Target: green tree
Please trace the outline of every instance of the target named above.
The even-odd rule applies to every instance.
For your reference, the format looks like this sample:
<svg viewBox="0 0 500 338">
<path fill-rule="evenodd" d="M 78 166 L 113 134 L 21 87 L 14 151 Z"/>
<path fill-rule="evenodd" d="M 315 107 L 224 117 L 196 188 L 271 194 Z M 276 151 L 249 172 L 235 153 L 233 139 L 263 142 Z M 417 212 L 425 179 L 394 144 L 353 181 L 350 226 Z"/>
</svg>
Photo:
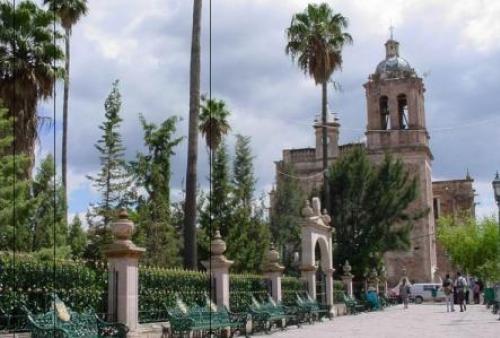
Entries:
<svg viewBox="0 0 500 338">
<path fill-rule="evenodd" d="M 481 220 L 477 220 L 471 217 L 463 219 L 455 219 L 452 217 L 443 217 L 438 220 L 437 233 L 437 237 L 451 258 L 454 264 L 460 267 L 464 272 L 481 278 L 490 281 L 498 281 L 500 278 L 500 233 L 498 228 L 498 224 L 494 218 L 485 218 Z"/>
<path fill-rule="evenodd" d="M 144 260 L 147 264 L 167 267 L 179 265 L 179 243 L 176 231 L 171 222 L 170 186 L 171 168 L 171 156 L 175 155 L 174 149 L 183 139 L 173 137 L 176 130 L 177 118 L 173 117 L 167 119 L 159 127 L 152 123 L 148 123 L 143 116 L 139 116 L 144 132 L 144 141 L 147 151 L 146 153 L 139 152 L 135 161 L 130 162 L 136 186 L 145 190 L 138 200 L 138 235 L 139 243 L 145 246 L 147 250 Z"/>
<path fill-rule="evenodd" d="M 57 65 L 64 55 L 61 49 L 54 43 L 53 22 L 53 14 L 40 9 L 36 4 L 30 1 L 21 1 L 14 7 L 11 1 L 1 1 L 0 6 L 0 66 L 0 97 L 9 111 L 9 116 L 15 117 L 15 144 L 16 152 L 24 154 L 30 159 L 30 165 L 25 166 L 25 177 L 31 177 L 31 171 L 34 161 L 34 149 L 39 119 L 37 112 L 37 103 L 41 100 L 51 97 L 56 79 L 62 76 L 64 72 Z M 12 153 L 13 144 L 3 150 Z M 59 38 L 60 34 L 56 31 L 55 38 Z M 52 67 L 55 61 L 57 67 Z"/>
<path fill-rule="evenodd" d="M 78 258 L 82 257 L 86 247 L 87 243 L 87 236 L 82 228 L 82 224 L 80 218 L 78 214 L 76 214 L 71 222 L 69 232 L 68 243 L 71 249 L 71 253 L 73 257 Z"/>
<path fill-rule="evenodd" d="M 227 256 L 235 260 L 235 264 L 232 269 L 236 272 L 255 272 L 259 270 L 270 239 L 269 226 L 265 221 L 262 212 L 258 212 L 260 206 L 253 200 L 256 180 L 254 176 L 253 161 L 253 157 L 250 146 L 250 138 L 238 135 L 235 147 L 235 157 L 233 163 L 232 183 L 231 206 L 231 220 L 227 225 Z"/>
<path fill-rule="evenodd" d="M 0 104 L 0 250 L 11 250 L 30 251 L 31 233 L 28 224 L 31 211 L 30 182 L 24 175 L 25 171 L 30 165 L 30 159 L 24 154 L 19 152 L 13 153 L 9 151 L 14 138 L 14 124 L 13 117 L 9 117 L 7 110 Z"/>
<path fill-rule="evenodd" d="M 193 22 L 191 52 L 190 75 L 190 92 L 189 115 L 188 150 L 186 173 L 186 191 L 184 207 L 184 266 L 187 268 L 197 270 L 198 266 L 196 232 L 196 221 L 197 207 L 196 203 L 197 189 L 197 171 L 198 131 L 199 125 L 198 121 L 200 109 L 200 99 L 201 49 L 200 43 L 201 31 L 202 0 L 193 0 Z"/>
<path fill-rule="evenodd" d="M 32 228 L 33 233 L 32 242 L 32 250 L 37 251 L 43 248 L 50 248 L 54 246 L 58 247 L 66 244 L 68 234 L 67 223 L 65 219 L 65 212 L 64 199 L 62 185 L 55 178 L 54 157 L 50 154 L 44 159 L 43 159 L 33 181 L 32 187 L 33 203 Z"/>
<path fill-rule="evenodd" d="M 105 120 L 99 128 L 104 133 L 95 145 L 100 155 L 101 168 L 97 176 L 88 176 L 97 190 L 101 193 L 102 199 L 95 207 L 95 215 L 102 217 L 103 221 L 100 227 L 105 237 L 109 237 L 108 231 L 108 226 L 114 215 L 117 209 L 129 206 L 130 184 L 130 176 L 126 168 L 126 164 L 124 158 L 124 153 L 125 149 L 122 144 L 122 139 L 119 130 L 120 124 L 122 120 L 120 116 L 121 102 L 121 96 L 118 86 L 118 79 L 113 84 L 111 92 L 105 100 Z"/>
<path fill-rule="evenodd" d="M 428 210 L 409 211 L 408 207 L 416 198 L 418 193 L 416 177 L 407 171 L 401 161 L 393 159 L 390 155 L 386 155 L 379 165 L 373 164 L 369 159 L 365 150 L 359 147 L 341 155 L 329 172 L 330 197 L 332 214 L 332 222 L 336 230 L 336 245 L 334 249 L 334 262 L 341 264 L 347 260 L 352 264 L 354 275 L 361 276 L 366 269 L 381 265 L 382 256 L 385 252 L 395 250 L 407 250 L 410 244 L 410 234 L 414 221 L 422 217 Z M 341 271 L 338 265 L 336 271 Z"/>
<path fill-rule="evenodd" d="M 309 4 L 303 12 L 294 15 L 290 26 L 287 30 L 288 44 L 287 42 L 286 51 L 304 72 L 314 79 L 317 84 L 321 84 L 322 88 L 322 118 L 323 168 L 325 176 L 325 182 L 327 182 L 327 169 L 328 165 L 327 148 L 328 147 L 326 126 L 327 120 L 327 84 L 330 80 L 334 72 L 342 67 L 342 50 L 344 45 L 352 43 L 352 37 L 344 31 L 348 25 L 348 19 L 339 13 L 335 13 L 327 3 L 320 4 Z M 328 199 L 329 195 L 328 190 L 328 184 L 325 187 L 325 199 L 329 205 Z"/>
<path fill-rule="evenodd" d="M 270 220 L 270 230 L 275 243 L 282 253 L 282 260 L 288 274 L 292 273 L 299 274 L 293 263 L 293 253 L 300 251 L 301 239 L 301 211 L 307 197 L 301 189 L 297 178 L 294 177 L 295 173 L 292 165 L 285 165 L 281 170 L 279 177 L 279 182 L 271 202 L 271 206 L 272 210 Z"/>
<path fill-rule="evenodd" d="M 251 152 L 250 143 L 250 137 L 241 135 L 236 135 L 235 156 L 233 164 L 233 178 L 234 200 L 237 206 L 242 207 L 246 209 L 250 209 L 253 196 L 255 189 L 255 185 L 256 181 L 253 170 L 253 160 L 254 158 Z"/>
<path fill-rule="evenodd" d="M 62 145 L 62 183 L 64 190 L 64 198 L 67 202 L 67 159 L 68 147 L 67 143 L 68 135 L 68 122 L 69 88 L 70 62 L 70 39 L 73 26 L 79 21 L 81 17 L 87 15 L 87 0 L 44 0 L 44 4 L 48 4 L 51 12 L 56 13 L 60 20 L 62 28 L 64 29 L 65 52 L 64 81 L 63 104 L 63 122 Z"/>
</svg>

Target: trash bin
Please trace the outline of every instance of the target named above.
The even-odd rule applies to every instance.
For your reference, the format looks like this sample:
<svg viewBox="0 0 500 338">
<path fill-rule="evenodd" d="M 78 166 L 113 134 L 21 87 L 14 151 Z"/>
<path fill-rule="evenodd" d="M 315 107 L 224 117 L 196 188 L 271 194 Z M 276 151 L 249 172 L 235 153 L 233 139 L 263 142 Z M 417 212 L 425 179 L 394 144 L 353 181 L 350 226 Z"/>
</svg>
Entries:
<svg viewBox="0 0 500 338">
<path fill-rule="evenodd" d="M 438 292 L 437 288 L 433 288 L 431 291 L 431 294 L 433 298 L 436 298 L 437 296 L 437 290 Z"/>
</svg>

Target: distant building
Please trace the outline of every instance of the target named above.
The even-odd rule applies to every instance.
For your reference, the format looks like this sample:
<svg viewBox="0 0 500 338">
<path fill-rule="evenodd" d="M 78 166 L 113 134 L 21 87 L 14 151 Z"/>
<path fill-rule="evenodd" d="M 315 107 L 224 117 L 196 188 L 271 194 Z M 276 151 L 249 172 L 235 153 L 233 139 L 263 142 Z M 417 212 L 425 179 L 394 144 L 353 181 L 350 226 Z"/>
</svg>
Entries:
<svg viewBox="0 0 500 338">
<path fill-rule="evenodd" d="M 459 216 L 465 212 L 474 216 L 474 197 L 473 180 L 468 174 L 465 179 L 431 182 L 431 163 L 433 157 L 429 144 L 430 137 L 426 128 L 424 98 L 425 87 L 422 80 L 408 62 L 399 55 L 399 43 L 391 38 L 385 44 L 386 58 L 379 63 L 375 71 L 364 85 L 367 105 L 367 118 L 366 143 L 338 144 L 340 124 L 335 120 L 327 123 L 328 161 L 332 165 L 342 152 L 353 147 L 365 147 L 371 159 L 377 164 L 382 160 L 385 152 L 389 152 L 403 161 L 410 172 L 418 174 L 419 195 L 409 208 L 431 211 L 416 223 L 411 234 L 411 249 L 406 252 L 388 252 L 384 258 L 389 280 L 394 282 L 400 278 L 405 267 L 410 279 L 423 282 L 432 280 L 437 267 L 440 275 L 453 270 L 444 251 L 436 245 L 435 221 L 440 215 L 449 214 Z M 316 142 L 315 148 L 289 149 L 283 150 L 283 159 L 276 162 L 276 183 L 280 185 L 280 176 L 286 166 L 292 166 L 302 188 L 306 193 L 319 192 L 323 183 L 322 168 L 322 130 L 320 122 L 315 122 L 314 126 Z M 275 193 L 271 192 L 271 202 Z"/>
</svg>

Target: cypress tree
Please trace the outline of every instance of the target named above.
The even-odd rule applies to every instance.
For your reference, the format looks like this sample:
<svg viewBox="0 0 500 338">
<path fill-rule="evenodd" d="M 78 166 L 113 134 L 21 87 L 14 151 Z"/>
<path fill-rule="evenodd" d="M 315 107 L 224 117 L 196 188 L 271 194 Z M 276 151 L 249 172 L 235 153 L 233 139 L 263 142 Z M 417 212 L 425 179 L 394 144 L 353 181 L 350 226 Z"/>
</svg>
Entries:
<svg viewBox="0 0 500 338">
<path fill-rule="evenodd" d="M 374 164 L 369 160 L 365 149 L 357 148 L 343 154 L 330 169 L 329 174 L 331 210 L 333 210 L 332 221 L 336 230 L 336 245 L 334 249 L 334 262 L 342 264 L 347 258 L 353 267 L 354 275 L 361 276 L 366 268 L 382 265 L 382 257 L 385 252 L 395 250 L 407 250 L 410 243 L 409 235 L 414 221 L 422 217 L 429 210 L 409 210 L 408 206 L 414 201 L 418 194 L 416 178 L 406 170 L 402 162 L 386 155 L 380 165 Z M 341 271 L 338 265 L 336 271 Z"/>
<path fill-rule="evenodd" d="M 270 220 L 270 228 L 273 240 L 282 253 L 282 259 L 287 273 L 298 274 L 297 268 L 293 265 L 293 252 L 300 252 L 301 238 L 301 216 L 300 212 L 304 205 L 306 197 L 299 185 L 298 179 L 294 177 L 295 172 L 292 165 L 287 165 L 281 169 L 282 174 L 279 177 L 279 181 L 271 206 L 272 210 Z"/>
<path fill-rule="evenodd" d="M 29 190 L 30 186 L 30 182 L 25 175 L 31 164 L 29 157 L 25 154 L 19 153 L 13 154 L 11 151 L 14 139 L 13 133 L 14 119 L 8 117 L 7 109 L 4 109 L 0 102 L 0 250 L 13 250 L 28 251 L 30 249 L 30 239 L 31 233 L 28 225 L 31 208 L 31 203 Z"/>
<path fill-rule="evenodd" d="M 147 151 L 138 153 L 135 161 L 131 161 L 131 167 L 136 186 L 145 190 L 145 193 L 138 197 L 138 231 L 137 238 L 147 249 L 144 261 L 151 265 L 168 266 L 174 266 L 180 264 L 179 247 L 179 240 L 175 229 L 171 222 L 170 199 L 171 156 L 175 154 L 174 149 L 183 139 L 174 137 L 176 129 L 177 118 L 171 117 L 164 121 L 159 127 L 152 123 L 148 123 L 141 114 L 140 119 L 144 132 L 144 141 Z"/>
<path fill-rule="evenodd" d="M 79 216 L 80 215 L 76 214 L 73 219 L 70 225 L 69 236 L 68 241 L 71 248 L 71 252 L 73 257 L 78 258 L 82 256 L 84 252 L 87 242 L 87 237 L 82 227 L 81 221 Z"/>
<path fill-rule="evenodd" d="M 50 153 L 42 161 L 36 175 L 32 185 L 33 204 L 32 227 L 33 234 L 32 245 L 32 250 L 35 251 L 45 248 L 51 248 L 55 244 L 56 247 L 65 246 L 68 235 L 67 223 L 64 218 L 65 212 L 64 189 L 59 181 L 54 182 L 55 178 L 54 158 Z M 56 238 L 54 238 L 54 229 Z"/>
<path fill-rule="evenodd" d="M 238 134 L 235 149 L 235 157 L 233 162 L 232 191 L 231 205 L 232 212 L 231 221 L 228 225 L 228 230 L 227 241 L 228 245 L 227 256 L 236 261 L 232 271 L 239 272 L 255 272 L 259 270 L 264 254 L 269 242 L 269 230 L 268 226 L 258 212 L 256 203 L 252 203 L 256 180 L 254 175 L 253 162 L 253 157 L 250 146 L 250 138 Z"/>
</svg>

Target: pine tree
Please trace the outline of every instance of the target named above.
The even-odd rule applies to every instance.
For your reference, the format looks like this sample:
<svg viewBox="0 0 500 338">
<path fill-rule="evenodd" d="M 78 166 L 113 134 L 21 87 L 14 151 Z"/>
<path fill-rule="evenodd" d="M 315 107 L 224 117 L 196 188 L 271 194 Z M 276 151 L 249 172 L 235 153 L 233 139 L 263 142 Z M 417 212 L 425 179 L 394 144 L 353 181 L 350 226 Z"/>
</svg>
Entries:
<svg viewBox="0 0 500 338">
<path fill-rule="evenodd" d="M 32 243 L 32 250 L 37 251 L 43 248 L 50 248 L 54 246 L 59 247 L 65 245 L 68 235 L 68 231 L 65 219 L 64 191 L 62 186 L 59 181 L 54 182 L 55 169 L 53 156 L 50 153 L 41 163 L 32 185 L 33 204 L 32 227 L 33 234 Z"/>
<path fill-rule="evenodd" d="M 25 174 L 31 164 L 29 157 L 24 154 L 18 153 L 12 154 L 10 150 L 13 149 L 14 140 L 13 133 L 14 119 L 8 117 L 7 111 L 0 103 L 0 250 L 13 250 L 28 251 L 30 248 L 30 231 L 28 226 L 31 209 L 31 203 L 29 191 L 30 183 Z"/>
<path fill-rule="evenodd" d="M 73 257 L 77 258 L 82 257 L 87 243 L 87 236 L 82 228 L 82 224 L 80 218 L 78 214 L 76 214 L 73 219 L 70 225 L 69 236 L 68 241 L 71 248 L 71 252 Z"/>
<path fill-rule="evenodd" d="M 334 251 L 334 262 L 341 264 L 347 260 L 352 264 L 354 275 L 361 276 L 366 268 L 370 269 L 375 266 L 380 266 L 383 254 L 388 251 L 397 250 L 407 250 L 410 243 L 409 235 L 414 221 L 422 217 L 428 210 L 409 210 L 408 207 L 418 194 L 416 178 L 406 170 L 403 163 L 399 160 L 394 160 L 390 155 L 386 155 L 381 164 L 376 165 L 369 160 L 365 149 L 357 148 L 343 154 L 330 169 L 329 175 L 331 210 L 333 210 L 332 221 L 336 230 L 336 245 Z M 336 270 L 341 271 L 338 265 Z"/>
<path fill-rule="evenodd" d="M 144 260 L 147 264 L 163 266 L 175 266 L 180 263 L 179 248 L 179 242 L 176 231 L 171 222 L 170 199 L 171 156 L 175 155 L 174 149 L 183 139 L 173 137 L 176 130 L 177 118 L 173 117 L 167 119 L 159 127 L 152 123 L 148 123 L 141 114 L 140 119 L 144 132 L 144 142 L 147 149 L 147 153 L 138 153 L 135 161 L 131 162 L 131 168 L 136 186 L 146 191 L 138 198 L 138 233 L 136 237 L 147 250 Z"/>
<path fill-rule="evenodd" d="M 121 102 L 121 96 L 118 86 L 119 82 L 117 79 L 113 84 L 111 92 L 105 100 L 105 120 L 99 127 L 103 133 L 102 138 L 94 145 L 100 155 L 101 170 L 96 176 L 87 176 L 93 183 L 94 187 L 101 193 L 102 197 L 101 201 L 95 206 L 95 215 L 102 217 L 102 223 L 100 227 L 107 242 L 109 235 L 107 229 L 117 209 L 129 206 L 130 190 L 130 176 L 126 168 L 124 157 L 125 148 L 122 144 L 122 139 L 119 130 L 120 124 L 122 120 L 120 116 Z"/>
<path fill-rule="evenodd" d="M 283 262 L 287 273 L 298 274 L 297 270 L 293 263 L 293 254 L 300 251 L 301 239 L 301 217 L 300 212 L 304 205 L 306 197 L 299 185 L 298 179 L 294 177 L 294 171 L 292 165 L 286 165 L 281 171 L 279 178 L 279 182 L 272 202 L 272 211 L 270 219 L 270 230 L 274 241 L 277 247 L 281 249 Z"/>
</svg>

